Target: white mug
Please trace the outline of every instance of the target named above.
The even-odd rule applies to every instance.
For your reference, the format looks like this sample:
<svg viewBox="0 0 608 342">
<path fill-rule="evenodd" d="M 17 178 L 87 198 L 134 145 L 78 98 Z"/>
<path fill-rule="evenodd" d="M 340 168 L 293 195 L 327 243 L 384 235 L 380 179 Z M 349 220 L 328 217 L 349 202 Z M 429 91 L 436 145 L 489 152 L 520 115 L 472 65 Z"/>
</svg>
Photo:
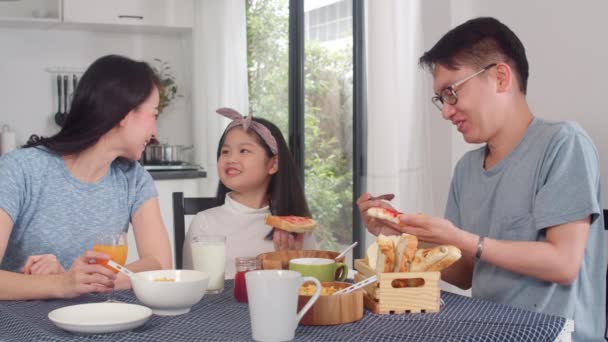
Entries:
<svg viewBox="0 0 608 342">
<path fill-rule="evenodd" d="M 315 277 L 302 277 L 299 272 L 284 270 L 258 270 L 245 273 L 253 340 L 266 342 L 279 341 L 288 341 L 293 339 L 299 321 L 319 297 L 321 290 L 321 283 Z M 306 281 L 314 282 L 316 286 L 316 292 L 301 310 L 297 313 L 298 301 L 298 289 Z"/>
</svg>

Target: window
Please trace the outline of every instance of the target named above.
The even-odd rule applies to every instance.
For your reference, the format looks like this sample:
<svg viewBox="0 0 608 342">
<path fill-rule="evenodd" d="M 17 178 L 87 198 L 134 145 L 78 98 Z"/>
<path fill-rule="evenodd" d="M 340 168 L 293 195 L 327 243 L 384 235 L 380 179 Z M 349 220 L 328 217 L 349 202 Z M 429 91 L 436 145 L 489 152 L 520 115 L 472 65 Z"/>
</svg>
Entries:
<svg viewBox="0 0 608 342">
<path fill-rule="evenodd" d="M 313 216 L 321 224 L 315 233 L 321 249 L 340 250 L 357 238 L 357 229 L 353 230 L 353 203 L 358 193 L 354 190 L 359 179 L 354 171 L 354 160 L 358 160 L 353 130 L 355 119 L 353 101 L 354 70 L 353 63 L 353 0 L 347 0 L 275 0 L 247 0 L 248 61 L 249 75 L 250 107 L 255 116 L 265 117 L 278 125 L 283 131 L 298 165 L 303 169 L 305 192 Z M 355 211 L 355 224 L 359 215 Z"/>
<path fill-rule="evenodd" d="M 305 0 L 304 5 L 305 18 L 304 23 L 304 102 L 305 123 L 304 127 L 305 143 L 305 190 L 312 211 L 322 226 L 317 236 L 322 249 L 338 250 L 352 242 L 353 190 L 353 147 L 352 132 L 353 110 L 353 52 L 351 0 L 326 1 L 318 0 Z M 349 22 L 348 29 L 343 36 L 339 34 L 338 26 L 342 22 Z M 316 25 L 312 25 L 309 18 L 314 15 L 318 18 Z M 343 4 L 346 10 L 339 11 Z"/>
<path fill-rule="evenodd" d="M 352 42 L 352 1 L 348 0 L 320 1 L 321 0 L 307 0 L 305 3 L 305 34 L 307 41 L 330 42 L 334 43 L 340 39 L 344 39 Z"/>
<path fill-rule="evenodd" d="M 289 38 L 289 5 L 288 0 L 247 0 L 247 28 L 248 76 L 250 110 L 256 116 L 264 117 L 277 125 L 282 130 L 288 142 L 288 122 L 289 118 L 288 93 L 288 71 L 289 67 L 288 60 Z"/>
</svg>

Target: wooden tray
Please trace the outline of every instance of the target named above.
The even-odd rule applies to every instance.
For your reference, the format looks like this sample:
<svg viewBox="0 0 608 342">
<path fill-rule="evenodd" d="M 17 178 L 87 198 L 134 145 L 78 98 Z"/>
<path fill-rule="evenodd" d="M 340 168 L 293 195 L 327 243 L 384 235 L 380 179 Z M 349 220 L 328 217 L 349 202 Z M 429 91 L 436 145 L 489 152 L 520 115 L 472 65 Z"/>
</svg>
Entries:
<svg viewBox="0 0 608 342">
<path fill-rule="evenodd" d="M 371 311 L 377 314 L 415 313 L 428 312 L 438 312 L 440 308 L 440 290 L 439 286 L 440 272 L 395 272 L 393 273 L 381 273 L 377 275 L 379 279 L 376 283 L 369 285 L 364 288 L 366 292 L 364 299 L 365 306 Z M 376 272 L 369 267 L 365 259 L 357 259 L 355 262 L 355 268 L 358 272 L 355 277 L 355 281 L 358 282 L 376 274 Z M 420 286 L 414 287 L 397 287 L 399 282 L 407 282 L 408 279 L 423 279 L 425 283 Z"/>
<path fill-rule="evenodd" d="M 318 299 L 304 316 L 300 322 L 301 325 L 334 325 L 358 321 L 362 318 L 364 309 L 364 291 L 361 289 L 346 294 L 334 295 L 321 295 Z M 341 289 L 353 285 L 345 282 L 322 282 L 323 287 L 332 286 L 337 289 Z M 298 302 L 298 311 L 307 303 L 311 296 L 299 295 Z"/>
<path fill-rule="evenodd" d="M 289 261 L 296 258 L 317 258 L 334 259 L 339 253 L 333 251 L 311 250 L 286 250 L 282 251 L 270 252 L 258 255 L 257 258 L 261 260 L 262 269 L 288 269 Z M 344 258 L 340 258 L 338 262 L 344 262 Z"/>
</svg>

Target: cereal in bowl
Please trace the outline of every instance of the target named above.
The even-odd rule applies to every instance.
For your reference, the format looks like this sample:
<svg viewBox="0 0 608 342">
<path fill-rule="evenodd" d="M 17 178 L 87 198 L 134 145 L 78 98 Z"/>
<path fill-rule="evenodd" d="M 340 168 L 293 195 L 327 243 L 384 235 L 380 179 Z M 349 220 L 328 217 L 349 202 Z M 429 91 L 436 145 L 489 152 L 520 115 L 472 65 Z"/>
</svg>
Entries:
<svg viewBox="0 0 608 342">
<path fill-rule="evenodd" d="M 313 296 L 316 290 L 316 285 L 312 284 L 305 284 L 299 288 L 299 295 L 308 296 Z M 321 294 L 322 296 L 327 295 L 331 295 L 339 290 L 339 289 L 333 286 L 323 286 L 321 290 Z"/>
<path fill-rule="evenodd" d="M 175 278 L 163 277 L 158 278 L 154 279 L 154 281 L 159 282 L 174 282 L 176 281 Z"/>
</svg>

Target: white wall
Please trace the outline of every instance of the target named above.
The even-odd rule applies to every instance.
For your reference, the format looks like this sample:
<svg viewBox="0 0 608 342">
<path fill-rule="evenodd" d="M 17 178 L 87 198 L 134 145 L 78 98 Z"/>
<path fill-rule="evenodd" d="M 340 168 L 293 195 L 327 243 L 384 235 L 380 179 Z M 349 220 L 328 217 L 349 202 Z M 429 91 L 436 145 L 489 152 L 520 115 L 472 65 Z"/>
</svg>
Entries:
<svg viewBox="0 0 608 342">
<path fill-rule="evenodd" d="M 47 135 L 56 133 L 60 128 L 53 122 L 53 116 L 57 109 L 56 83 L 55 76 L 44 70 L 50 67 L 67 67 L 83 70 L 97 58 L 107 54 L 121 54 L 135 59 L 151 62 L 155 57 L 168 61 L 173 69 L 179 85 L 185 96 L 177 101 L 159 118 L 159 136 L 174 144 L 192 144 L 190 88 L 192 83 L 190 73 L 192 63 L 190 35 L 149 33 L 96 32 L 79 29 L 63 30 L 59 28 L 46 29 L 10 28 L 0 27 L 0 77 L 0 125 L 7 124 L 16 132 L 17 144 L 23 144 L 32 133 Z"/>
</svg>

